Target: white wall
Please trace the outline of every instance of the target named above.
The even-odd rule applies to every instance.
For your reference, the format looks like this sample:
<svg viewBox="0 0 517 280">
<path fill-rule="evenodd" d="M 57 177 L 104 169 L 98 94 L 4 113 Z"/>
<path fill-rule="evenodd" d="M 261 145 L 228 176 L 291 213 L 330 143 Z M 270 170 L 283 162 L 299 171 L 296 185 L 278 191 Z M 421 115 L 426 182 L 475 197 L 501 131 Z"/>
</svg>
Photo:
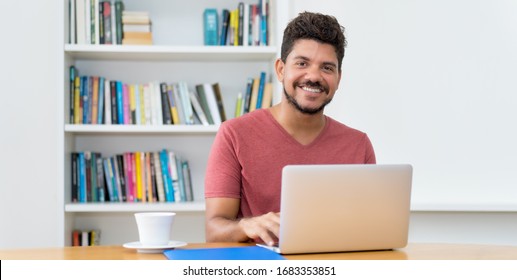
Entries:
<svg viewBox="0 0 517 280">
<path fill-rule="evenodd" d="M 369 133 L 377 151 L 379 162 L 401 161 L 415 164 L 415 196 L 418 202 L 444 203 L 452 205 L 463 198 L 458 195 L 465 194 L 467 202 L 515 207 L 517 192 L 513 160 L 516 155 L 516 90 L 517 84 L 511 80 L 517 65 L 516 1 L 418 0 L 319 1 L 291 0 L 293 15 L 302 10 L 320 11 L 335 14 L 347 29 L 349 44 L 344 63 L 344 77 L 340 91 L 328 111 L 332 116 Z M 0 20 L 2 39 L 0 46 L 0 81 L 2 85 L 0 112 L 0 236 L 0 248 L 58 246 L 63 214 L 58 202 L 63 194 L 56 188 L 60 175 L 57 156 L 62 148 L 60 133 L 62 104 L 57 104 L 56 92 L 62 86 L 59 74 L 62 52 L 60 13 L 58 1 L 0 1 L 0 8 L 4 12 Z M 410 240 L 420 242 L 461 242 L 517 245 L 517 215 L 515 210 L 506 212 L 416 212 L 412 214 Z"/>
<path fill-rule="evenodd" d="M 517 69 L 517 2 L 509 0 L 365 0 L 331 0 L 323 1 L 293 0 L 291 18 L 303 10 L 333 14 L 345 28 L 348 43 L 343 64 L 343 76 L 338 93 L 326 112 L 334 118 L 368 133 L 374 145 L 379 163 L 411 163 L 414 167 L 412 210 L 410 241 L 517 244 L 517 176 L 515 160 L 517 156 L 517 84 L 514 77 Z"/>
<path fill-rule="evenodd" d="M 57 161 L 59 139 L 58 114 L 62 112 L 61 104 L 57 104 L 56 93 L 59 87 L 59 77 L 56 75 L 62 46 L 59 42 L 60 32 L 58 20 L 59 6 L 57 1 L 24 0 L 26 1 L 1 1 L 0 33 L 2 37 L 0 45 L 0 94 L 1 98 L 0 113 L 0 248 L 59 246 L 59 228 L 60 218 L 63 214 L 58 204 L 60 198 L 56 187 L 58 182 Z"/>
</svg>

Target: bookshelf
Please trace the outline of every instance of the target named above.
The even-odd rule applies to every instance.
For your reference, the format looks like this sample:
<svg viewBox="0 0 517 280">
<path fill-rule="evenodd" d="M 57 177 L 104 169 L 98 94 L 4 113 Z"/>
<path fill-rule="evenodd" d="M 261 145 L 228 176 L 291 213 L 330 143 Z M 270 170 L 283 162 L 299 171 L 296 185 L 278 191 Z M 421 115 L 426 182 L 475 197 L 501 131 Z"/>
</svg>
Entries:
<svg viewBox="0 0 517 280">
<path fill-rule="evenodd" d="M 74 65 L 81 75 L 102 76 L 108 79 L 119 80 L 130 83 L 146 83 L 154 81 L 171 83 L 185 80 L 191 90 L 199 83 L 220 83 L 227 118 L 233 118 L 237 93 L 245 91 L 247 77 L 257 77 L 261 71 L 266 71 L 274 81 L 273 64 L 279 53 L 279 36 L 287 22 L 289 1 L 270 1 L 269 46 L 203 46 L 203 10 L 208 7 L 234 9 L 239 1 L 222 0 L 216 1 L 207 0 L 191 1 L 186 5 L 181 0 L 153 0 L 149 1 L 123 0 L 125 10 L 148 10 L 152 21 L 153 45 L 81 45 L 69 43 L 69 0 L 63 0 L 63 66 L 61 74 L 64 89 L 60 95 L 63 113 L 60 119 L 63 143 L 60 166 L 63 180 L 58 188 L 63 197 L 62 230 L 61 240 L 64 246 L 70 246 L 72 229 L 101 230 L 101 245 L 117 245 L 137 240 L 138 236 L 133 213 L 147 211 L 172 211 L 177 212 L 173 235 L 175 239 L 190 242 L 204 242 L 204 173 L 210 148 L 219 125 L 90 125 L 69 123 L 69 66 Z M 79 151 L 97 151 L 104 157 L 131 151 L 157 151 L 165 148 L 172 150 L 189 161 L 192 178 L 194 202 L 133 202 L 71 203 L 71 153 Z M 258 1 L 241 1 L 250 4 Z M 280 98 L 275 95 L 273 103 Z"/>
</svg>

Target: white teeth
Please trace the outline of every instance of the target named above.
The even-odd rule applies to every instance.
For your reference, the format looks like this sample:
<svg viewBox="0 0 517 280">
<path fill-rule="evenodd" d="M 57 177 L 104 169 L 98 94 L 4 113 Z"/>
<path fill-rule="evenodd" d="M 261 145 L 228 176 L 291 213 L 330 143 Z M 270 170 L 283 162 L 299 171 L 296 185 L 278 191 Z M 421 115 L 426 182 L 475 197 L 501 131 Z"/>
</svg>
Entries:
<svg viewBox="0 0 517 280">
<path fill-rule="evenodd" d="M 322 91 L 321 88 L 312 88 L 308 87 L 304 86 L 306 87 L 302 87 L 303 90 L 311 92 L 318 93 Z"/>
</svg>

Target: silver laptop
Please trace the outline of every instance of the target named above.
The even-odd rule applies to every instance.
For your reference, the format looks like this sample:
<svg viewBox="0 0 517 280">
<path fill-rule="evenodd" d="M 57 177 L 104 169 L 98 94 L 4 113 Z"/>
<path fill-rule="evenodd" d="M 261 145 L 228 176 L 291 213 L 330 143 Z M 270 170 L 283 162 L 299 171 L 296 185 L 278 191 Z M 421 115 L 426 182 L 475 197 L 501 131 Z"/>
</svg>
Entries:
<svg viewBox="0 0 517 280">
<path fill-rule="evenodd" d="M 343 165 L 290 165 L 283 168 L 282 177 L 279 246 L 262 246 L 283 254 L 352 251 L 382 250 L 406 247 L 409 227 L 410 201 L 412 181 L 412 166 L 407 164 L 387 165 Z"/>
</svg>

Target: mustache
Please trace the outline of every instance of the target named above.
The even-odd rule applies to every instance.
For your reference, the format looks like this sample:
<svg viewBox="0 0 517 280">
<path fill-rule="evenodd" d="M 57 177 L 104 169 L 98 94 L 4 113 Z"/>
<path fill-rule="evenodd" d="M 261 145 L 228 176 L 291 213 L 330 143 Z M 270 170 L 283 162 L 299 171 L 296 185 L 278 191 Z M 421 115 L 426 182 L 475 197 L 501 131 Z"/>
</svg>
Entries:
<svg viewBox="0 0 517 280">
<path fill-rule="evenodd" d="M 305 81 L 299 83 L 297 82 L 293 85 L 296 87 L 301 87 L 305 86 L 315 88 L 319 88 L 328 95 L 329 94 L 329 90 L 327 86 L 325 85 L 323 85 L 319 82 Z"/>
</svg>

